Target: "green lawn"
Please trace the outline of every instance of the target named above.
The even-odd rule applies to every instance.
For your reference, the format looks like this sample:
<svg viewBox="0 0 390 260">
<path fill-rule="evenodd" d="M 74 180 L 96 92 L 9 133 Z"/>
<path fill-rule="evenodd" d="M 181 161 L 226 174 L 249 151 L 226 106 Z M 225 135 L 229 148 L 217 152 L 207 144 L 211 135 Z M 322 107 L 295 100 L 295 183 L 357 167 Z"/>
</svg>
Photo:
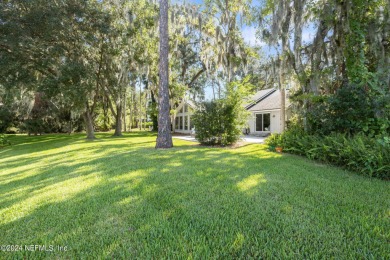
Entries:
<svg viewBox="0 0 390 260">
<path fill-rule="evenodd" d="M 14 145 L 0 150 L 0 245 L 22 245 L 23 252 L 0 252 L 0 258 L 91 258 L 125 258 L 129 259 L 192 258 L 197 259 L 220 258 L 284 258 L 390 259 L 390 183 L 376 179 L 370 179 L 332 167 L 312 162 L 300 157 L 268 152 L 265 146 L 254 144 L 235 149 L 202 147 L 190 142 L 174 140 L 175 148 L 168 150 L 154 150 L 155 134 L 139 133 L 125 134 L 124 138 L 113 138 L 108 134 L 98 134 L 98 141 L 84 141 L 84 135 L 48 135 L 35 137 L 19 136 L 10 138 Z M 38 245 L 55 246 L 53 251 L 26 251 L 25 245 Z M 67 246 L 67 251 L 63 252 L 57 250 L 57 246 Z"/>
</svg>

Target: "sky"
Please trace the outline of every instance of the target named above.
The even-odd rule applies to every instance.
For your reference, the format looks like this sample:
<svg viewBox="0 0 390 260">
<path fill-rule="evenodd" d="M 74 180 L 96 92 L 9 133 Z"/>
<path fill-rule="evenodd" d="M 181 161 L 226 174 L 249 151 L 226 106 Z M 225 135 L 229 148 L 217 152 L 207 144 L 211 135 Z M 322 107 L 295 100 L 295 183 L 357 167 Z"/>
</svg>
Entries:
<svg viewBox="0 0 390 260">
<path fill-rule="evenodd" d="M 244 25 L 242 29 L 242 33 L 245 41 L 250 44 L 254 44 L 259 42 L 256 39 L 256 35 L 255 37 L 256 30 L 254 26 L 248 26 Z M 203 0 L 172 0 L 172 2 L 183 3 L 183 2 L 197 4 L 203 4 Z M 259 2 L 256 0 L 252 1 L 255 2 Z"/>
<path fill-rule="evenodd" d="M 251 25 L 251 26 L 244 25 L 242 28 L 242 34 L 245 41 L 247 43 L 251 45 L 258 45 L 262 47 L 263 52 L 267 55 L 273 55 L 276 53 L 273 49 L 268 47 L 265 43 L 256 38 L 256 29 L 255 25 Z M 303 29 L 303 36 L 302 40 L 305 42 L 312 41 L 315 35 L 314 34 L 314 25 L 310 25 Z M 203 0 L 171 0 L 173 4 L 174 3 L 184 3 L 182 2 L 197 4 L 203 4 Z M 252 4 L 256 6 L 260 6 L 260 0 L 252 0 Z"/>
<path fill-rule="evenodd" d="M 242 29 L 241 29 L 243 37 L 245 42 L 251 45 L 259 44 L 263 48 L 267 47 L 256 38 L 256 30 L 255 26 L 251 26 L 243 25 Z M 171 0 L 173 4 L 174 3 L 184 3 L 182 2 L 197 4 L 203 4 L 203 0 Z M 213 98 L 211 85 L 205 88 L 205 96 L 206 100 L 210 100 Z M 266 52 L 268 51 L 266 50 L 262 50 Z"/>
<path fill-rule="evenodd" d="M 255 44 L 265 47 L 265 43 L 260 42 L 256 37 L 256 29 L 254 25 L 250 26 L 246 25 L 243 25 L 243 27 L 241 29 L 243 37 L 246 43 L 247 43 L 251 45 L 255 45 Z M 172 3 L 188 3 L 199 4 L 199 5 L 203 4 L 203 0 L 171 0 Z M 260 2 L 259 0 L 253 0 L 253 4 L 258 6 Z M 269 51 L 265 50 L 263 51 L 267 52 Z"/>
<path fill-rule="evenodd" d="M 274 48 L 269 46 L 265 43 L 260 40 L 256 37 L 256 25 L 243 25 L 241 29 L 242 35 L 245 42 L 253 46 L 254 45 L 260 46 L 263 54 L 265 58 L 277 55 L 277 50 Z M 310 24 L 303 28 L 303 33 L 302 38 L 303 42 L 311 42 L 314 38 L 315 28 L 314 24 Z M 203 0 L 171 0 L 172 3 L 184 3 L 203 4 Z M 211 96 L 211 89 L 206 89 L 206 99 L 209 99 Z M 252 3 L 257 6 L 261 5 L 260 4 L 260 0 L 252 0 Z M 293 41 L 291 40 L 290 44 L 293 46 Z"/>
</svg>

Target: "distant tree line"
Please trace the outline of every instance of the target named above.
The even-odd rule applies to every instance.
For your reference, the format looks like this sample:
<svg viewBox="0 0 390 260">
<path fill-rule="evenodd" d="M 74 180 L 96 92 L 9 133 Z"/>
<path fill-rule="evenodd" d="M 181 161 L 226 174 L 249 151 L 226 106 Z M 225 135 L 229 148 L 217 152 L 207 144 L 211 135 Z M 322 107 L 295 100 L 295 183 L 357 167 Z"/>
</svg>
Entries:
<svg viewBox="0 0 390 260">
<path fill-rule="evenodd" d="M 157 1 L 138 0 L 132 1 L 63 0 L 51 2 L 41 0 L 25 1 L 6 1 L 0 2 L 0 131 L 25 131 L 36 134 L 43 132 L 70 132 L 85 129 L 88 138 L 93 139 L 95 130 L 104 130 L 115 129 L 114 135 L 121 135 L 122 131 L 136 127 L 145 128 L 147 121 L 151 121 L 156 131 L 157 127 L 159 84 L 159 5 Z M 254 49 L 245 44 L 239 29 L 238 18 L 240 14 L 249 10 L 237 10 L 231 5 L 226 7 L 218 5 L 219 1 L 206 1 L 209 8 L 186 4 L 177 4 L 169 6 L 169 76 L 168 80 L 169 108 L 170 116 L 175 117 L 172 113 L 186 93 L 195 98 L 202 98 L 204 94 L 204 87 L 214 80 L 220 83 L 242 76 L 246 68 L 257 54 Z M 217 22 L 216 17 L 220 17 L 225 16 L 221 24 Z"/>
</svg>

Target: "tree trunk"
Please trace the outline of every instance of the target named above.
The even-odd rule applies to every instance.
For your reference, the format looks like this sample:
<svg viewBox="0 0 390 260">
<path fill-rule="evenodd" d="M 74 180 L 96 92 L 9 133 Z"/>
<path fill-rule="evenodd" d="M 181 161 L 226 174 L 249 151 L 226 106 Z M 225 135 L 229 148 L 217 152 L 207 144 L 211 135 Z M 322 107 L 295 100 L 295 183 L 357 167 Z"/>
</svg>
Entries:
<svg viewBox="0 0 390 260">
<path fill-rule="evenodd" d="M 72 133 L 73 129 L 72 118 L 73 120 L 72 115 L 72 111 L 70 111 L 69 114 L 69 125 L 68 134 L 70 135 Z"/>
<path fill-rule="evenodd" d="M 281 111 L 280 115 L 281 123 L 281 129 L 282 133 L 285 129 L 286 127 L 285 120 L 286 122 L 286 118 L 285 95 L 285 78 L 286 62 L 287 56 L 290 50 L 289 45 L 288 33 L 290 25 L 292 13 L 291 8 L 287 9 L 286 19 L 282 25 L 282 49 L 283 57 L 281 57 L 279 69 L 279 83 L 281 99 Z"/>
<path fill-rule="evenodd" d="M 152 90 L 151 92 L 151 101 L 152 111 L 153 111 L 151 115 L 151 117 L 153 124 L 153 131 L 156 131 L 158 128 L 158 118 L 156 113 L 155 115 L 155 109 L 157 105 L 154 93 L 153 92 Z"/>
<path fill-rule="evenodd" d="M 145 124 L 145 130 L 146 128 L 147 116 L 148 112 L 148 108 L 147 95 L 145 98 L 145 112 L 144 110 L 145 114 L 144 112 Z"/>
<path fill-rule="evenodd" d="M 218 99 L 221 99 L 221 85 L 218 83 L 217 82 L 218 88 Z M 229 79 L 228 83 L 230 83 L 230 77 L 229 75 Z"/>
<path fill-rule="evenodd" d="M 132 87 L 131 92 L 131 96 L 130 111 L 129 127 L 129 131 L 131 132 L 133 127 L 133 118 L 134 102 L 134 91 Z"/>
<path fill-rule="evenodd" d="M 168 67 L 169 69 L 168 56 L 169 52 L 168 17 L 168 0 L 160 0 L 160 22 L 159 27 L 160 35 L 160 51 L 159 74 L 159 99 L 158 106 L 159 104 L 158 125 L 158 136 L 156 142 L 156 148 L 169 148 L 173 147 L 171 132 L 170 112 L 169 99 L 169 92 L 168 88 L 169 80 Z"/>
<path fill-rule="evenodd" d="M 139 129 L 141 132 L 142 128 L 142 89 L 141 82 L 140 80 L 140 84 L 139 99 Z"/>
<path fill-rule="evenodd" d="M 72 131 L 72 120 L 70 120 L 69 123 L 68 135 L 71 135 Z"/>
<path fill-rule="evenodd" d="M 102 101 L 103 107 L 103 117 L 104 131 L 108 131 L 110 129 L 109 125 L 108 108 L 108 104 L 106 103 L 111 102 L 108 99 L 108 98 L 103 97 L 103 103 Z"/>
<path fill-rule="evenodd" d="M 84 113 L 84 119 L 86 127 L 86 129 L 87 139 L 91 140 L 96 139 L 95 135 L 94 134 L 94 130 L 92 114 L 90 112 L 88 108 Z"/>
<path fill-rule="evenodd" d="M 286 125 L 286 114 L 285 97 L 285 88 L 283 85 L 281 89 L 280 88 L 281 100 L 281 111 L 280 115 L 281 119 L 281 130 L 282 132 L 285 131 Z"/>
<path fill-rule="evenodd" d="M 122 134 L 122 101 L 120 98 L 120 97 L 116 100 L 115 105 L 115 110 L 112 103 L 109 99 L 109 97 L 110 96 L 106 95 L 108 101 L 109 107 L 113 116 L 115 117 L 115 131 L 113 136 L 121 136 Z"/>
<path fill-rule="evenodd" d="M 280 118 L 280 122 L 281 132 L 284 132 L 285 128 L 285 105 L 285 88 L 284 83 L 285 85 L 284 78 L 284 69 L 285 65 L 284 63 L 284 59 L 283 57 L 280 61 L 279 74 L 279 86 L 281 102 Z"/>
<path fill-rule="evenodd" d="M 127 127 L 126 122 L 127 112 L 126 114 L 127 110 L 127 101 L 126 103 L 127 99 L 126 93 L 125 91 L 124 98 L 124 102 L 123 117 L 123 121 L 124 131 L 127 132 Z"/>
<path fill-rule="evenodd" d="M 284 68 L 285 64 L 283 59 L 279 62 L 281 62 L 279 70 L 279 85 L 281 102 L 280 119 L 281 125 L 280 123 L 281 128 L 281 132 L 283 132 L 285 129 L 285 108 L 285 95 L 284 76 Z"/>
<path fill-rule="evenodd" d="M 214 83 L 213 81 L 212 86 L 213 100 L 216 100 L 215 89 L 215 81 Z"/>
<path fill-rule="evenodd" d="M 122 136 L 122 106 L 121 102 L 117 102 L 116 107 L 116 120 L 114 136 Z"/>
</svg>

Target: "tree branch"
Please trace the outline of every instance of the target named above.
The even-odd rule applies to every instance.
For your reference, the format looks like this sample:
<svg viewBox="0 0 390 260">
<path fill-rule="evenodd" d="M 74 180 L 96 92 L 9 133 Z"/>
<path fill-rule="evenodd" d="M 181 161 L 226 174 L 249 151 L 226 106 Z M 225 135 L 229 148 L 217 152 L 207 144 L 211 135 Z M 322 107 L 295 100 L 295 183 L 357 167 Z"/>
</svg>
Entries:
<svg viewBox="0 0 390 260">
<path fill-rule="evenodd" d="M 190 88 L 191 88 L 195 81 L 206 71 L 206 66 L 205 68 L 204 64 L 202 64 L 202 68 L 199 72 L 198 70 L 198 73 L 194 75 L 190 82 L 187 86 Z"/>
</svg>

